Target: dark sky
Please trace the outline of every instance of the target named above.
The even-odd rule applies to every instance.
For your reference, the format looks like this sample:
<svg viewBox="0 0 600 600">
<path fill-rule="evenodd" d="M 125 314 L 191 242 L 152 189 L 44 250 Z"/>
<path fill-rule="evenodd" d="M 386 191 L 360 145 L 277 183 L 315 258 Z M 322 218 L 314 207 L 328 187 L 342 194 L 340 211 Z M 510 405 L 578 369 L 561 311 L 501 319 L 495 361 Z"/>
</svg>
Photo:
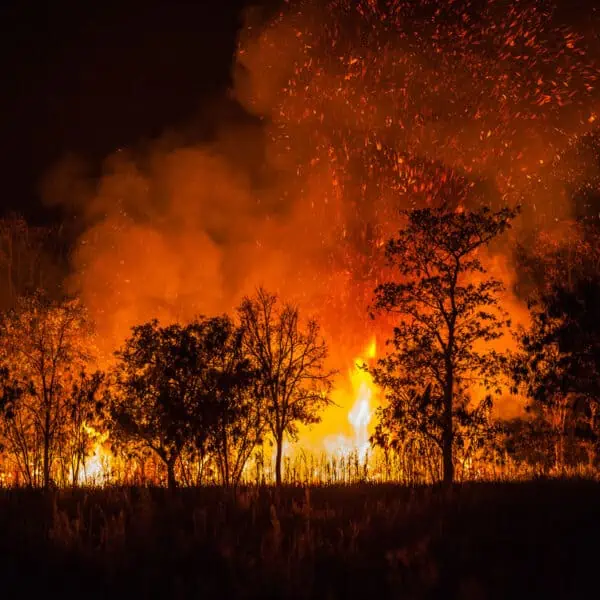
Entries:
<svg viewBox="0 0 600 600">
<path fill-rule="evenodd" d="M 2 89 L 0 93 L 0 164 L 2 179 L 1 214 L 15 209 L 34 220 L 49 218 L 41 208 L 39 182 L 46 170 L 68 152 L 96 162 L 118 148 L 156 137 L 167 129 L 202 121 L 202 108 L 222 98 L 230 82 L 230 70 L 237 32 L 242 22 L 242 10 L 248 0 L 235 0 L 183 2 L 150 0 L 55 1 L 50 3 L 4 0 L 0 6 L 0 67 L 2 75 Z"/>
</svg>

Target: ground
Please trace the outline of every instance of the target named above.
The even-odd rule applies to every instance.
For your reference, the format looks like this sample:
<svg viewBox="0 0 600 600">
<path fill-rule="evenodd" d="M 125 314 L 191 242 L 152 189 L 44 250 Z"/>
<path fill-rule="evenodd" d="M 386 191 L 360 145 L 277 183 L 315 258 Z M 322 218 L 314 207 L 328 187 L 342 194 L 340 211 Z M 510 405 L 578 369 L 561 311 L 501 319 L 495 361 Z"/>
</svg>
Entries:
<svg viewBox="0 0 600 600">
<path fill-rule="evenodd" d="M 47 493 L 31 490 L 0 490 L 0 581 L 4 590 L 30 597 L 44 593 L 47 597 L 126 598 L 431 598 L 497 599 L 520 598 L 584 598 L 597 589 L 597 545 L 600 539 L 600 483 L 577 480 L 551 480 L 522 483 L 466 483 L 451 490 L 375 485 L 312 488 L 244 489 L 235 493 L 216 488 L 168 490 L 131 488 L 61 490 Z"/>
</svg>

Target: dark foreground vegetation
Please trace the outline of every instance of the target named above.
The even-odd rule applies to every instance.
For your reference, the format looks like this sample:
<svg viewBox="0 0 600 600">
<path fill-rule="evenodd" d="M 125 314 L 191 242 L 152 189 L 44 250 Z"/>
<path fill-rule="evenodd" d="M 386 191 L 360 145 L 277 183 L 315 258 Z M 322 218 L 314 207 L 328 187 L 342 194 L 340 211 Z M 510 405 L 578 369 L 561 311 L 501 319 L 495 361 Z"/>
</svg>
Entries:
<svg viewBox="0 0 600 600">
<path fill-rule="evenodd" d="M 218 487 L 190 489 L 136 488 L 78 489 L 49 492 L 21 489 L 3 490 L 0 495 L 0 579 L 3 589 L 25 597 L 82 598 L 366 598 L 582 598 L 597 587 L 597 543 L 600 538 L 600 484 L 581 480 L 542 480 L 525 483 L 462 484 L 451 489 L 361 485 L 341 487 L 293 488 L 256 488 L 239 490 L 235 496 Z"/>
</svg>

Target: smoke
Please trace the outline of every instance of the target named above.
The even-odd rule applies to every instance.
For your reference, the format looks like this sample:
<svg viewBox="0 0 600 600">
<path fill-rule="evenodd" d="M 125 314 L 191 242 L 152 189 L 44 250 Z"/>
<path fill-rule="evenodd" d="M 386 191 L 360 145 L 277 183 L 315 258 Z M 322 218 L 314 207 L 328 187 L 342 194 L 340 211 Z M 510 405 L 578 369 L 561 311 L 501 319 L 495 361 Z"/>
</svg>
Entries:
<svg viewBox="0 0 600 600">
<path fill-rule="evenodd" d="M 328 236 L 315 222 L 314 212 L 307 208 L 299 194 L 288 188 L 287 174 L 265 160 L 256 168 L 256 155 L 265 151 L 261 130 L 231 131 L 226 125 L 212 144 L 166 148 L 163 142 L 141 154 L 119 151 L 105 160 L 101 176 L 93 188 L 72 178 L 74 164 L 70 159 L 56 168 L 47 182 L 50 198 L 58 198 L 67 191 L 70 207 L 85 224 L 72 256 L 73 272 L 69 282 L 70 291 L 79 293 L 95 318 L 106 357 L 123 340 L 132 325 L 156 317 L 165 322 L 190 319 L 199 314 L 215 314 L 233 310 L 242 297 L 262 284 L 310 310 L 333 291 L 322 288 L 332 277 L 327 277 L 327 253 L 334 244 L 334 231 Z M 314 176 L 305 188 L 311 197 L 318 198 L 325 184 Z M 321 219 L 328 220 L 323 210 Z"/>
<path fill-rule="evenodd" d="M 374 333 L 382 340 L 386 333 L 368 319 L 366 309 L 381 274 L 382 242 L 396 227 L 398 209 L 435 203 L 451 192 L 457 204 L 524 204 L 525 212 L 511 241 L 533 227 L 551 227 L 572 214 L 566 186 L 581 176 L 568 149 L 594 127 L 592 116 L 598 112 L 596 59 L 584 50 L 597 44 L 533 3 L 501 13 L 492 0 L 477 8 L 460 1 L 441 9 L 438 3 L 391 2 L 384 9 L 370 1 L 338 0 L 326 3 L 296 1 L 264 22 L 249 12 L 235 59 L 232 97 L 251 117 L 243 124 L 221 119 L 210 142 L 182 143 L 179 136 L 167 135 L 142 150 L 121 150 L 106 158 L 99 178 L 91 178 L 79 162 L 70 158 L 51 173 L 45 188 L 48 201 L 74 211 L 83 226 L 73 254 L 70 289 L 79 293 L 95 318 L 106 357 L 121 343 L 132 325 L 154 317 L 167 321 L 232 311 L 243 295 L 262 285 L 299 304 L 303 313 L 318 317 L 332 348 L 332 362 L 344 370 Z M 505 240 L 491 249 L 489 266 L 513 288 L 512 243 Z M 518 320 L 526 318 L 523 303 L 510 292 L 505 301 Z"/>
</svg>

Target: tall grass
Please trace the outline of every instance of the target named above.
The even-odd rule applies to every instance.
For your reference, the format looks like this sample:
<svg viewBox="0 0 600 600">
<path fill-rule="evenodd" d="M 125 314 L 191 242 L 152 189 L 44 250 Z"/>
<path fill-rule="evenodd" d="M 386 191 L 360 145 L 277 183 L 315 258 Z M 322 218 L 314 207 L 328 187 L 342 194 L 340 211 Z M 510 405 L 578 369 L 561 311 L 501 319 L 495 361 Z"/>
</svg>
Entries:
<svg viewBox="0 0 600 600">
<path fill-rule="evenodd" d="M 589 551 L 600 535 L 600 486 L 594 482 L 576 479 L 539 480 L 525 483 L 466 483 L 445 491 L 441 487 L 362 483 L 353 485 L 288 486 L 278 491 L 269 486 L 243 486 L 234 491 L 214 486 L 170 490 L 152 487 L 117 487 L 57 490 L 45 494 L 38 490 L 10 489 L 0 490 L 0 578 L 3 590 L 31 597 L 41 592 L 52 597 L 285 598 L 517 598 L 529 590 L 529 598 L 576 598 L 586 585 L 595 583 L 595 553 Z"/>
<path fill-rule="evenodd" d="M 295 486 L 328 485 L 347 485 L 363 483 L 392 483 L 411 486 L 438 483 L 441 478 L 441 462 L 436 463 L 390 452 L 386 453 L 376 447 L 363 456 L 357 451 L 342 455 L 334 455 L 323 452 L 317 453 L 300 449 L 283 458 L 283 479 L 286 484 Z M 529 464 L 506 456 L 486 457 L 470 463 L 457 463 L 455 475 L 458 482 L 475 481 L 525 481 L 540 477 L 559 477 L 572 476 L 598 479 L 599 471 L 585 463 L 558 468 L 542 464 Z M 167 474 L 164 465 L 152 456 L 141 458 L 111 457 L 107 455 L 102 460 L 101 469 L 89 473 L 83 467 L 80 483 L 84 487 L 166 485 Z M 220 485 L 219 473 L 209 459 L 201 463 L 189 461 L 178 464 L 177 473 L 180 487 L 196 487 L 200 485 Z M 269 485 L 274 483 L 274 464 L 270 453 L 261 447 L 252 457 L 246 466 L 240 483 L 244 485 Z M 6 462 L 0 465 L 0 487 L 17 487 L 25 483 L 23 479 L 18 477 L 14 464 Z M 70 487 L 72 482 L 60 483 L 59 487 Z"/>
</svg>

